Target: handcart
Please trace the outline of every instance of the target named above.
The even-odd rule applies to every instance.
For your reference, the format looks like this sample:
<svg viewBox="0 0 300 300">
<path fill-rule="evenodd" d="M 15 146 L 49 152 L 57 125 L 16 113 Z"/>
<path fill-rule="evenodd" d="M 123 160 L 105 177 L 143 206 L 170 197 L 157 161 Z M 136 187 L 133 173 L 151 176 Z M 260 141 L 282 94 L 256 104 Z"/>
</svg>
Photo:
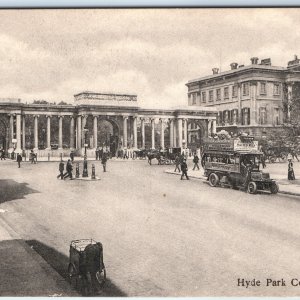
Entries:
<svg viewBox="0 0 300 300">
<path fill-rule="evenodd" d="M 101 243 L 96 241 L 92 239 L 80 239 L 71 241 L 69 253 L 70 253 L 69 260 L 68 272 L 71 284 L 74 278 L 76 283 L 76 288 L 78 287 L 78 283 L 81 283 L 81 287 L 85 295 L 96 291 L 103 286 L 106 280 L 106 271 L 103 259 L 103 247 Z"/>
</svg>

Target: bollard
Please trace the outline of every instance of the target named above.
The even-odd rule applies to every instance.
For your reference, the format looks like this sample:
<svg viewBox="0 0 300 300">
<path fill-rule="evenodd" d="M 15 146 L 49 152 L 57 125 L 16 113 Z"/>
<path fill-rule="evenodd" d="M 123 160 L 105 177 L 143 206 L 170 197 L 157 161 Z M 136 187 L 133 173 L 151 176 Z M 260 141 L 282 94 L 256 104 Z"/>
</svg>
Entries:
<svg viewBox="0 0 300 300">
<path fill-rule="evenodd" d="M 80 175 L 79 168 L 79 163 L 77 163 L 76 166 L 76 178 L 79 178 L 79 173 Z"/>
<path fill-rule="evenodd" d="M 60 153 L 60 159 L 62 162 L 63 153 Z"/>
<path fill-rule="evenodd" d="M 50 153 L 48 153 L 48 161 L 50 161 Z"/>
<path fill-rule="evenodd" d="M 92 164 L 92 172 L 91 179 L 96 179 L 95 172 L 95 166 L 96 165 Z"/>
</svg>

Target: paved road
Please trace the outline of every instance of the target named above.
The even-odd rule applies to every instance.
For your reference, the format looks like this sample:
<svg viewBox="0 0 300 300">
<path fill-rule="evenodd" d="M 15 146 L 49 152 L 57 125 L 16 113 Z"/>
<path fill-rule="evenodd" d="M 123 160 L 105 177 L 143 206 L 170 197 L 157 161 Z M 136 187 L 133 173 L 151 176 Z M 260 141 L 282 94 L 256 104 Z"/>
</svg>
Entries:
<svg viewBox="0 0 300 300">
<path fill-rule="evenodd" d="M 0 173 L 0 210 L 6 210 L 0 216 L 54 267 L 64 277 L 68 261 L 68 252 L 69 240 L 92 237 L 104 243 L 104 255 L 109 281 L 103 293 L 104 296 L 276 296 L 300 296 L 300 286 L 292 287 L 289 282 L 293 278 L 300 278 L 300 217 L 300 199 L 296 197 L 261 195 L 250 195 L 243 192 L 224 188 L 213 188 L 198 180 L 180 181 L 178 176 L 163 173 L 165 166 L 150 166 L 144 161 L 109 161 L 108 166 L 109 173 L 101 173 L 100 162 L 96 166 L 96 171 L 102 179 L 96 182 L 76 181 L 61 181 L 56 179 L 58 163 L 41 163 L 34 165 L 24 163 L 19 170 L 15 163 L 1 162 Z M 248 288 L 236 286 L 238 278 L 261 280 L 262 286 Z M 286 280 L 286 287 L 265 287 L 266 278 L 277 280 L 282 278 Z"/>
</svg>

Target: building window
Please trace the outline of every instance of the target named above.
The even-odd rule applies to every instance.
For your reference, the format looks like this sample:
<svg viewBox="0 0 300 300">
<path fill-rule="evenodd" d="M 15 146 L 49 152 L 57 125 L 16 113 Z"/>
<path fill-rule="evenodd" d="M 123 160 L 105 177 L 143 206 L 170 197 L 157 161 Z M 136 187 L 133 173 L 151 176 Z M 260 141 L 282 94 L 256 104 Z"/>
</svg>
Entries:
<svg viewBox="0 0 300 300">
<path fill-rule="evenodd" d="M 243 96 L 248 96 L 249 94 L 249 83 L 244 83 L 243 86 Z"/>
<path fill-rule="evenodd" d="M 202 102 L 205 103 L 206 103 L 206 92 L 202 92 Z"/>
<path fill-rule="evenodd" d="M 235 85 L 232 87 L 232 97 L 237 97 L 238 93 L 238 87 L 239 86 Z"/>
<path fill-rule="evenodd" d="M 217 89 L 216 92 L 217 98 L 216 99 L 217 101 L 221 100 L 221 89 Z"/>
<path fill-rule="evenodd" d="M 266 95 L 267 94 L 266 87 L 266 83 L 265 82 L 261 82 L 260 85 L 260 94 L 262 95 Z"/>
<path fill-rule="evenodd" d="M 210 90 L 209 93 L 209 102 L 212 102 L 213 100 L 213 90 Z"/>
<path fill-rule="evenodd" d="M 260 122 L 261 125 L 267 124 L 267 113 L 266 108 L 261 107 L 259 110 L 259 114 Z"/>
<path fill-rule="evenodd" d="M 226 87 L 224 89 L 224 98 L 227 99 L 229 98 L 229 89 L 230 88 Z"/>
<path fill-rule="evenodd" d="M 274 83 L 274 87 L 273 92 L 274 95 L 280 95 L 280 84 L 278 83 Z"/>
<path fill-rule="evenodd" d="M 196 103 L 196 93 L 193 93 L 192 96 L 192 104 L 195 105 Z"/>
</svg>

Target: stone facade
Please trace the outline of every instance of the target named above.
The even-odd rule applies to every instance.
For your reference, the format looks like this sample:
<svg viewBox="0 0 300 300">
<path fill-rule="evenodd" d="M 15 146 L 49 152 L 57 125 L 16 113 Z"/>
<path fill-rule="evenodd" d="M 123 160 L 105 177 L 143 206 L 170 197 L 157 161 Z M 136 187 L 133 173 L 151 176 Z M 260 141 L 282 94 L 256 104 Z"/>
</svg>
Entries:
<svg viewBox="0 0 300 300">
<path fill-rule="evenodd" d="M 17 152 L 28 149 L 42 150 L 46 153 L 56 147 L 60 151 L 73 149 L 83 154 L 83 148 L 94 149 L 98 147 L 109 147 L 111 151 L 115 153 L 120 149 L 135 149 L 175 147 L 186 148 L 190 146 L 200 146 L 201 140 L 195 138 L 195 132 L 188 133 L 188 125 L 197 124 L 197 137 L 206 137 L 216 130 L 216 109 L 208 107 L 195 109 L 190 107 L 171 109 L 144 109 L 138 106 L 137 95 L 95 93 L 91 92 L 84 92 L 74 96 L 75 100 L 73 105 L 35 104 L 27 104 L 9 99 L 1 99 L 0 104 L 0 147 L 9 150 L 13 149 Z"/>
<path fill-rule="evenodd" d="M 260 64 L 259 59 L 255 57 L 251 58 L 251 65 L 247 66 L 242 65 L 240 66 L 236 63 L 231 64 L 231 70 L 219 73 L 217 68 L 213 68 L 213 74 L 202 78 L 191 80 L 186 84 L 188 88 L 188 105 L 194 107 L 214 107 L 218 110 L 217 123 L 217 130 L 224 129 L 231 132 L 239 132 L 243 131 L 255 136 L 260 137 L 270 128 L 282 127 L 284 123 L 289 121 L 290 117 L 290 105 L 292 90 L 295 83 L 300 81 L 300 67 L 299 60 L 295 55 L 295 59 L 289 62 L 287 67 L 280 67 L 272 66 L 270 59 L 261 60 Z"/>
</svg>

